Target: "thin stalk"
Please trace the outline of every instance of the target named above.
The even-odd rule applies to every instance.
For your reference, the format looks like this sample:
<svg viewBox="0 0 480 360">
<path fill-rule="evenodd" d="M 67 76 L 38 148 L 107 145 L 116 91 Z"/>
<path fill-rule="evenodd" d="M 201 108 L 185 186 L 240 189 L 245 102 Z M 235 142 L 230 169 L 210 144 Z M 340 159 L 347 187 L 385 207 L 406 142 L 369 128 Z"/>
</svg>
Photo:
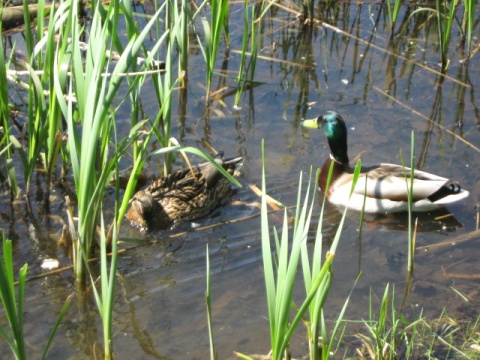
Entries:
<svg viewBox="0 0 480 360">
<path fill-rule="evenodd" d="M 210 352 L 210 360 L 217 360 L 217 355 L 215 349 L 213 331 L 212 325 L 211 302 L 211 297 L 210 274 L 209 248 L 209 247 L 207 243 L 206 250 L 206 286 L 205 297 L 207 312 L 207 320 L 209 336 Z"/>
<path fill-rule="evenodd" d="M 50 333 L 42 355 L 42 359 L 46 359 L 51 345 L 52 344 L 55 337 L 56 333 L 60 326 L 60 325 L 70 306 L 71 305 L 72 295 L 70 295 L 65 302 L 61 310 L 54 326 L 51 332 Z"/>
<path fill-rule="evenodd" d="M 408 265 L 409 273 L 413 275 L 414 265 L 415 250 L 416 236 L 416 227 L 417 226 L 413 227 L 413 218 L 412 214 L 413 198 L 414 171 L 415 147 L 415 140 L 414 133 L 412 130 L 411 134 L 410 167 L 410 184 L 408 194 L 408 214 L 409 218 L 408 231 L 408 239 L 409 237 L 408 246 Z"/>
<path fill-rule="evenodd" d="M 415 244 L 415 234 L 414 232 L 412 211 L 413 205 L 413 195 L 414 173 L 414 162 L 415 156 L 414 133 L 412 130 L 411 135 L 410 168 L 410 173 L 407 175 L 402 152 L 400 150 L 400 157 L 403 169 L 407 190 L 408 216 L 408 267 L 409 273 L 413 273 L 414 266 Z"/>
</svg>

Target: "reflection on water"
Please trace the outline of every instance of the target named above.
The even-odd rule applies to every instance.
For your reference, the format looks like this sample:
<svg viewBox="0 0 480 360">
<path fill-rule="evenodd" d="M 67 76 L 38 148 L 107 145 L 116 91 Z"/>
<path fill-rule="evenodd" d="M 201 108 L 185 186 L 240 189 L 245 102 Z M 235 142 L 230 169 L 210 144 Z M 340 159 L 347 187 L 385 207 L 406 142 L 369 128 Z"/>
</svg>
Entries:
<svg viewBox="0 0 480 360">
<path fill-rule="evenodd" d="M 172 131 L 182 144 L 224 150 L 227 156 L 244 155 L 243 187 L 224 208 L 217 209 L 210 217 L 197 221 L 202 230 L 192 232 L 189 223 L 174 230 L 143 235 L 126 225 L 122 229 L 123 247 L 128 248 L 120 257 L 114 320 L 114 350 L 118 358 L 203 359 L 209 355 L 204 293 L 205 285 L 205 248 L 209 244 L 210 254 L 214 335 L 220 359 L 231 358 L 234 350 L 249 353 L 269 353 L 267 313 L 262 268 L 257 198 L 248 188 L 249 184 L 260 184 L 260 141 L 266 138 L 267 180 L 269 195 L 289 206 L 295 204 L 299 171 L 309 172 L 310 166 L 320 167 L 328 153 L 326 141 L 319 136 L 314 142 L 299 124 L 299 120 L 327 110 L 335 110 L 343 114 L 349 127 L 351 154 L 363 153 L 370 161 L 399 163 L 399 153 L 410 150 L 410 132 L 414 130 L 417 147 L 416 168 L 459 180 L 471 194 L 468 199 L 443 211 L 418 215 L 417 246 L 428 246 L 473 231 L 479 194 L 478 174 L 480 169 L 480 113 L 476 89 L 480 76 L 475 55 L 467 62 L 465 52 L 452 40 L 450 66 L 446 77 L 440 74 L 438 64 L 438 43 L 430 22 L 420 16 L 410 18 L 411 7 L 405 6 L 399 15 L 403 30 L 391 38 L 381 4 L 360 5 L 337 2 L 326 8 L 318 8 L 318 16 L 327 23 L 303 27 L 293 13 L 272 6 L 262 21 L 261 58 L 257 61 L 256 80 L 262 84 L 250 88 L 243 94 L 240 112 L 233 109 L 233 91 L 204 108 L 204 89 L 204 63 L 200 53 L 192 50 L 188 86 L 174 97 L 177 125 Z M 334 265 L 334 285 L 327 306 L 330 319 L 335 319 L 359 272 L 363 274 L 354 291 L 346 317 L 353 319 L 365 318 L 371 289 L 381 295 L 386 282 L 394 283 L 400 294 L 407 283 L 406 263 L 408 219 L 406 215 L 384 216 L 367 220 L 360 233 L 359 214 L 349 214 L 342 230 L 342 237 Z M 44 175 L 37 174 L 38 185 L 30 201 L 13 201 L 3 192 L 0 223 L 14 243 L 18 267 L 28 261 L 31 275 L 41 273 L 40 264 L 45 257 L 58 257 L 64 267 L 70 262 L 54 243 L 62 230 L 64 214 L 63 194 L 68 184 L 48 195 L 43 193 Z M 424 316 L 437 316 L 443 307 L 464 312 L 451 286 L 459 293 L 470 294 L 477 285 L 467 277 L 452 279 L 442 269 L 455 274 L 478 274 L 478 243 L 467 241 L 436 249 L 423 248 L 417 252 L 414 277 L 406 305 L 424 309 Z M 73 292 L 71 274 L 66 271 L 29 282 L 27 290 L 26 332 L 31 354 L 41 348 L 67 295 Z M 90 358 L 101 349 L 101 324 L 93 303 L 73 304 L 49 354 L 53 358 Z M 218 65 L 226 72 L 238 70 L 243 22 L 235 15 L 231 20 L 231 51 Z M 325 247 L 330 243 L 338 227 L 341 212 L 327 203 L 323 227 Z M 154 118 L 158 109 L 156 97 L 140 99 L 146 117 Z M 216 88 L 235 86 L 228 77 L 217 77 Z M 301 357 L 306 352 L 298 336 L 294 353 Z M 156 174 L 157 160 L 153 158 L 145 169 L 151 174 Z M 272 223 L 279 227 L 283 214 L 272 213 Z M 232 12 L 241 11 L 243 5 L 232 4 Z M 0 352 L 7 353 L 6 344 L 0 343 Z M 129 124 L 117 124 L 127 133 Z M 300 285 L 298 297 L 304 296 Z"/>
<path fill-rule="evenodd" d="M 454 214 L 450 213 L 445 207 L 434 211 L 424 212 L 412 213 L 412 228 L 415 228 L 415 232 L 431 232 L 444 233 L 456 231 L 464 226 L 455 218 Z M 408 231 L 409 227 L 409 218 L 408 213 L 402 213 L 380 214 L 368 213 L 362 214 L 359 212 L 352 210 L 347 210 L 347 217 L 355 221 L 359 222 L 363 219 L 366 224 L 375 227 L 380 231 Z M 344 209 L 337 208 L 339 213 Z"/>
</svg>

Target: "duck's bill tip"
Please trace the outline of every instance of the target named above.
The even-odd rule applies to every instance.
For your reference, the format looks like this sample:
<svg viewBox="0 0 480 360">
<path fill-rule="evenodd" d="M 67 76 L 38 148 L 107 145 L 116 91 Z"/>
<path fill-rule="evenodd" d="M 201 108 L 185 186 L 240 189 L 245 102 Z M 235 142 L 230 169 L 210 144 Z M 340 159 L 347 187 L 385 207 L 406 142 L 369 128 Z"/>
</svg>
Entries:
<svg viewBox="0 0 480 360">
<path fill-rule="evenodd" d="M 316 129 L 318 128 L 317 119 L 309 119 L 302 121 L 302 123 L 301 123 L 303 127 L 312 129 Z"/>
</svg>

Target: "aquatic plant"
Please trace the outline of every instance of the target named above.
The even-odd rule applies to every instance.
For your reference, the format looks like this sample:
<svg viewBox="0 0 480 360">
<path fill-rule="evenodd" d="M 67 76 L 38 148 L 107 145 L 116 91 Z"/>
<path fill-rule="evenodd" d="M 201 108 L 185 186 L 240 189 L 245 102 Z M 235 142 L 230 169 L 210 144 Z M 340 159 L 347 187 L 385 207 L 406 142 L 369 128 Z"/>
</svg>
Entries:
<svg viewBox="0 0 480 360">
<path fill-rule="evenodd" d="M 27 359 L 24 334 L 24 297 L 26 276 L 28 268 L 27 263 L 19 270 L 18 287 L 18 296 L 15 295 L 15 289 L 13 271 L 13 263 L 12 241 L 6 239 L 3 233 L 3 255 L 0 264 L 0 295 L 7 320 L 13 335 L 13 340 L 8 336 L 4 328 L 0 326 L 0 334 L 5 340 L 14 354 L 16 359 Z"/>
<path fill-rule="evenodd" d="M 142 33 L 134 33 L 125 49 L 120 45 L 117 49 L 124 50 L 118 60 L 110 80 L 104 73 L 110 62 L 111 49 L 121 43 L 117 32 L 120 5 L 118 1 L 111 1 L 107 11 L 97 2 L 91 25 L 88 44 L 79 42 L 84 30 L 79 23 L 78 3 L 63 3 L 50 14 L 49 31 L 44 34 L 41 26 L 35 35 L 29 22 L 28 8 L 26 11 L 26 37 L 29 75 L 28 98 L 27 143 L 26 147 L 13 137 L 8 137 L 17 150 L 21 160 L 28 194 L 30 178 L 41 157 L 49 183 L 59 152 L 63 153 L 63 161 L 71 165 L 76 189 L 77 215 L 67 200 L 67 210 L 70 234 L 74 242 L 73 257 L 74 271 L 80 288 L 85 287 L 88 270 L 87 262 L 92 254 L 98 221 L 106 188 L 114 171 L 118 174 L 118 165 L 120 158 L 138 135 L 138 127 L 134 127 L 131 133 L 123 140 L 117 142 L 114 115 L 111 105 L 116 97 L 125 72 L 136 59 L 137 54 L 143 47 L 143 42 L 153 22 L 146 26 Z M 105 231 L 102 218 L 102 233 L 100 237 L 102 281 L 101 295 L 96 297 L 104 327 L 105 358 L 110 358 L 112 353 L 111 334 L 111 315 L 113 308 L 113 296 L 116 265 L 116 243 L 111 247 L 115 253 L 110 264 L 110 271 L 106 271 L 107 261 L 106 255 L 107 237 L 116 240 L 116 223 L 120 222 L 126 210 L 129 195 L 133 192 L 135 177 L 138 173 L 140 159 L 135 159 L 136 169 L 132 173 L 124 198 L 120 197 L 118 183 L 116 189 L 116 219 L 110 232 Z M 61 125 L 62 120 L 67 124 L 68 132 L 67 147 L 62 144 Z M 8 108 L 5 109 L 3 121 L 9 134 Z M 4 53 L 2 49 L 0 72 L 5 73 Z M 8 100 L 7 88 L 2 86 L 2 97 Z M 132 81 L 132 88 L 139 81 L 140 75 Z M 38 73 L 34 70 L 40 66 L 43 71 Z M 43 24 L 43 17 L 37 20 Z M 54 339 L 52 334 L 48 344 Z"/>
<path fill-rule="evenodd" d="M 203 16 L 202 22 L 204 33 L 205 45 L 200 47 L 206 62 L 206 103 L 208 104 L 210 99 L 211 85 L 212 78 L 222 36 L 224 34 L 228 48 L 229 44 L 228 22 L 229 4 L 229 0 L 213 0 L 209 2 L 210 6 L 210 22 Z M 203 6 L 207 3 L 206 1 L 201 5 Z M 203 44 L 200 40 L 199 44 Z"/>
<path fill-rule="evenodd" d="M 261 217 L 262 252 L 270 329 L 272 359 L 288 358 L 287 351 L 290 340 L 299 323 L 305 321 L 304 316 L 309 310 L 309 319 L 307 323 L 310 348 L 310 359 L 319 359 L 317 339 L 321 327 L 322 334 L 326 336 L 325 324 L 323 318 L 323 308 L 330 289 L 332 278 L 332 265 L 341 235 L 342 226 L 346 213 L 345 209 L 334 240 L 322 263 L 322 243 L 321 221 L 317 230 L 312 265 L 310 266 L 309 257 L 306 243 L 314 206 L 316 202 L 316 186 L 310 198 L 311 175 L 304 202 L 301 202 L 301 192 L 302 174 L 300 177 L 292 240 L 289 244 L 289 221 L 285 210 L 281 236 L 275 227 L 273 232 L 276 255 L 272 252 L 266 198 L 267 194 L 264 149 L 264 143 L 262 143 L 262 194 Z M 306 293 L 306 298 L 298 308 L 293 319 L 289 319 L 293 298 L 293 291 L 300 257 L 303 271 Z M 360 161 L 355 168 L 352 191 L 360 172 Z M 332 348 L 332 343 L 325 338 L 323 343 L 327 352 Z M 329 172 L 328 182 L 332 177 L 333 165 Z M 335 328 L 335 333 L 341 320 L 342 312 Z"/>
<path fill-rule="evenodd" d="M 133 128 L 126 138 L 117 141 L 114 112 L 110 111 L 114 100 L 117 96 L 123 79 L 123 75 L 132 65 L 143 46 L 143 42 L 161 11 L 157 11 L 147 25 L 128 42 L 117 61 L 110 78 L 102 75 L 109 64 L 109 59 L 104 55 L 111 52 L 113 46 L 119 41 L 117 29 L 121 4 L 112 0 L 107 9 L 103 9 L 101 4 L 97 3 L 91 23 L 88 43 L 85 56 L 81 53 L 79 42 L 81 31 L 78 21 L 77 7 L 73 3 L 69 13 L 71 20 L 71 38 L 72 68 L 73 78 L 70 82 L 68 102 L 60 95 L 69 132 L 68 147 L 77 195 L 77 225 L 70 226 L 74 247 L 74 271 L 79 285 L 84 286 L 88 269 L 87 261 L 92 255 L 98 221 L 102 220 L 102 230 L 100 236 L 102 284 L 101 297 L 97 294 L 96 298 L 104 327 L 104 357 L 112 358 L 111 329 L 111 315 L 113 308 L 113 295 L 116 272 L 116 243 L 117 227 L 124 215 L 138 175 L 144 160 L 142 151 L 134 160 L 134 166 L 123 199 L 120 198 L 118 183 L 116 189 L 115 221 L 112 228 L 107 230 L 100 215 L 106 189 L 114 172 L 118 175 L 118 166 L 120 158 L 138 136 L 138 130 L 142 123 Z M 106 249 L 111 238 L 113 255 L 109 271 L 107 267 Z M 136 76 L 129 87 L 133 88 L 140 78 Z M 74 110 L 72 100 L 74 93 L 78 102 Z M 151 53 L 143 67 L 153 60 Z M 124 15 L 129 12 L 124 9 Z"/>
<path fill-rule="evenodd" d="M 385 0 L 387 7 L 387 11 L 389 19 L 390 27 L 390 33 L 391 39 L 394 35 L 395 27 L 399 12 L 402 1 L 400 0 L 394 0 L 394 2 L 393 7 L 390 1 L 391 0 Z"/>
<path fill-rule="evenodd" d="M 10 134 L 10 115 L 8 91 L 7 82 L 7 65 L 5 57 L 5 53 L 2 40 L 0 43 L 0 84 L 5 84 L 0 87 L 0 123 L 3 128 L 3 135 L 0 140 L 0 153 L 5 153 L 5 168 L 7 169 L 7 173 L 10 189 L 13 196 L 17 196 L 19 192 L 18 182 L 12 157 L 12 144 Z M 2 20 L 0 17 L 0 30 L 2 26 Z"/>
<path fill-rule="evenodd" d="M 177 38 L 177 34 L 167 30 L 164 34 L 168 33 L 166 49 L 164 61 L 165 63 L 165 72 L 162 74 L 158 73 L 152 77 L 153 82 L 155 85 L 155 92 L 158 101 L 161 106 L 153 125 L 151 126 L 154 135 L 164 149 L 165 148 L 172 146 L 171 139 L 171 121 L 172 97 L 173 89 L 177 82 L 173 80 L 173 52 L 174 42 Z M 163 175 L 168 175 L 171 170 L 171 166 L 173 159 L 170 151 L 163 154 Z M 160 36 L 158 23 L 156 29 L 159 36 Z M 171 17 L 167 11 L 165 13 L 165 17 Z M 174 27 L 179 26 L 178 22 Z M 186 48 L 181 51 L 188 51 Z"/>
<path fill-rule="evenodd" d="M 234 102 L 234 107 L 238 107 L 242 93 L 247 82 L 253 83 L 258 52 L 258 43 L 260 36 L 260 31 L 261 27 L 258 24 L 262 18 L 256 19 L 256 13 L 262 10 L 264 2 L 263 1 L 259 4 L 250 7 L 248 1 L 244 0 L 244 20 L 241 55 L 237 79 L 237 85 Z M 248 41 L 250 37 L 250 60 L 246 72 L 245 67 L 247 53 Z"/>
<path fill-rule="evenodd" d="M 245 82 L 245 77 L 244 73 L 245 61 L 247 49 L 249 29 L 249 15 L 248 17 L 249 9 L 249 2 L 246 0 L 244 2 L 243 28 L 242 46 L 240 62 L 237 79 L 237 88 L 234 103 L 234 107 L 238 108 L 238 106 L 242 92 Z"/>
<path fill-rule="evenodd" d="M 308 306 L 309 318 L 303 320 L 307 328 L 307 333 L 310 359 L 324 359 L 330 357 L 333 352 L 334 342 L 341 325 L 346 308 L 350 299 L 351 293 L 346 298 L 343 307 L 334 323 L 334 327 L 330 334 L 327 334 L 327 329 L 324 317 L 324 305 L 328 295 L 332 281 L 332 268 L 328 269 L 327 275 L 316 289 L 316 282 L 327 263 L 330 255 L 335 254 L 340 239 L 346 213 L 346 209 L 341 219 L 333 242 L 326 256 L 325 264 L 322 265 L 322 250 L 323 244 L 322 227 L 326 198 L 325 196 L 322 205 L 313 250 L 312 262 L 309 261 L 310 256 L 306 241 L 303 241 L 301 245 L 301 254 L 303 275 L 307 299 L 313 294 L 313 299 Z M 361 163 L 358 162 L 355 169 L 353 182 L 352 191 L 360 173 Z M 326 188 L 329 188 L 334 166 L 330 166 Z M 317 183 L 319 173 L 317 173 L 315 184 Z M 303 231 L 308 230 L 308 225 Z M 318 343 L 321 338 L 321 345 Z M 297 213 L 299 209 L 297 205 Z M 313 199 L 316 198 L 314 194 Z M 298 215 L 294 217 L 297 219 Z"/>
<path fill-rule="evenodd" d="M 478 4 L 478 0 L 464 0 L 463 4 L 464 6 L 464 12 L 461 26 L 462 28 L 463 36 L 466 36 L 468 49 L 470 52 L 471 46 L 473 29 L 475 24 L 476 15 L 475 12 Z"/>
<path fill-rule="evenodd" d="M 410 172 L 408 175 L 405 170 L 406 169 L 404 162 L 403 155 L 400 151 L 400 156 L 403 168 L 407 188 L 408 216 L 408 270 L 410 275 L 413 276 L 414 264 L 415 251 L 416 235 L 416 228 L 413 227 L 413 221 L 412 206 L 414 201 L 413 197 L 414 175 L 414 164 L 415 144 L 414 133 L 412 130 L 411 134 L 410 165 Z"/>
<path fill-rule="evenodd" d="M 29 83 L 24 85 L 28 88 L 27 117 L 26 129 L 27 139 L 26 150 L 15 137 L 10 139 L 18 152 L 22 163 L 22 168 L 26 186 L 26 194 L 30 195 L 30 179 L 35 169 L 38 165 L 38 161 L 42 160 L 47 179 L 48 188 L 62 144 L 61 128 L 61 114 L 56 97 L 56 91 L 64 87 L 66 79 L 66 68 L 57 67 L 53 63 L 55 54 L 63 56 L 68 39 L 57 40 L 54 35 L 58 28 L 64 26 L 66 19 L 65 14 L 68 8 L 67 4 L 61 4 L 57 9 L 51 10 L 47 35 L 44 35 L 44 20 L 45 13 L 43 9 L 44 2 L 42 1 L 38 4 L 41 9 L 38 13 L 37 21 L 39 25 L 35 34 L 31 24 L 28 3 L 24 2 L 24 8 L 26 51 L 26 60 L 24 65 L 29 73 Z M 56 76 L 59 88 L 50 88 L 49 85 L 54 83 L 53 78 Z M 5 129 L 9 129 L 11 125 L 7 124 Z M 33 39 L 40 39 L 36 44 Z"/>
<path fill-rule="evenodd" d="M 415 347 L 418 343 L 414 340 L 417 335 L 417 327 L 422 320 L 421 316 L 416 320 L 412 322 L 408 322 L 404 316 L 395 309 L 394 299 L 395 291 L 394 286 L 390 295 L 390 284 L 386 284 L 377 319 L 373 313 L 373 301 L 372 290 L 370 293 L 370 301 L 369 316 L 368 320 L 363 320 L 367 330 L 367 334 L 360 333 L 357 335 L 362 341 L 370 356 L 376 359 L 392 359 L 397 356 L 397 352 L 401 344 L 404 346 L 405 358 L 411 358 Z"/>
<path fill-rule="evenodd" d="M 96 281 L 90 273 L 90 279 L 93 286 L 93 291 L 102 322 L 103 328 L 104 355 L 106 359 L 113 359 L 112 327 L 113 323 L 114 294 L 116 277 L 117 261 L 117 228 L 116 223 L 113 223 L 112 233 L 110 242 L 107 238 L 108 234 L 105 226 L 103 214 L 101 214 L 100 219 L 100 292 L 95 285 Z M 111 259 L 109 263 L 107 247 L 111 242 Z M 118 207 L 116 212 L 118 214 Z"/>
<path fill-rule="evenodd" d="M 448 68 L 449 60 L 447 56 L 448 52 L 448 48 L 451 36 L 452 29 L 452 25 L 455 18 L 456 7 L 454 3 L 450 3 L 449 7 L 447 7 L 447 3 L 445 0 L 442 4 L 441 0 L 436 0 L 437 22 L 438 33 L 440 42 L 441 67 L 443 72 Z"/>
<path fill-rule="evenodd" d="M 176 44 L 176 48 L 179 53 L 178 60 L 178 78 L 182 87 L 186 86 L 187 75 L 188 71 L 188 62 L 189 40 L 188 33 L 191 15 L 187 0 L 182 0 L 179 8 L 175 1 L 171 1 L 167 9 L 168 17 L 165 22 L 170 21 L 168 28 L 172 37 Z"/>
<path fill-rule="evenodd" d="M 5 238 L 5 234 L 1 233 L 3 241 L 2 245 L 3 251 L 0 261 L 0 297 L 7 320 L 9 326 L 12 333 L 12 338 L 8 335 L 6 330 L 0 325 L 0 335 L 9 346 L 16 359 L 21 360 L 28 359 L 25 345 L 24 322 L 25 286 L 28 268 L 28 264 L 23 265 L 19 271 L 18 280 L 18 292 L 15 296 L 14 265 L 12 246 L 12 241 Z M 51 344 L 62 320 L 64 316 L 67 312 L 71 302 L 70 297 L 68 297 L 59 314 L 56 322 L 48 337 L 41 359 L 45 359 Z"/>
<path fill-rule="evenodd" d="M 209 250 L 208 243 L 206 249 L 206 283 L 205 298 L 207 314 L 207 320 L 209 337 L 210 351 L 210 359 L 213 360 L 217 359 L 217 356 L 215 348 L 213 332 L 212 321 L 211 302 L 210 269 Z"/>
<path fill-rule="evenodd" d="M 435 9 L 430 8 L 422 7 L 412 12 L 411 17 L 421 12 L 431 12 L 435 13 L 437 34 L 439 39 L 440 53 L 440 63 L 442 72 L 445 72 L 447 69 L 449 64 L 448 53 L 448 49 L 451 36 L 452 29 L 452 25 L 455 19 L 456 8 L 455 4 L 451 3 L 448 7 L 447 3 L 440 0 L 436 0 L 435 5 Z"/>
</svg>

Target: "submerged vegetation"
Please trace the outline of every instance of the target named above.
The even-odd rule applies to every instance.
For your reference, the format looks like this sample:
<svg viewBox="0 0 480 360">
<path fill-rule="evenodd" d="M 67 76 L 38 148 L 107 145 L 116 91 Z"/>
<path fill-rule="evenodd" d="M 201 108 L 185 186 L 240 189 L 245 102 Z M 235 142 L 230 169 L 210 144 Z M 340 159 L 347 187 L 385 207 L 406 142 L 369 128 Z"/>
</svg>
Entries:
<svg viewBox="0 0 480 360">
<path fill-rule="evenodd" d="M 426 119 L 429 134 L 435 127 L 478 152 L 474 144 L 468 143 L 460 132 L 467 95 L 475 96 L 467 71 L 458 67 L 456 128 L 442 125 L 442 83 L 451 77 L 451 58 L 465 64 L 478 50 L 477 1 L 421 3 L 386 2 L 374 4 L 375 14 L 368 9 L 369 41 L 352 31 L 350 8 L 357 4 L 304 0 L 289 4 L 265 1 L 235 3 L 227 0 L 202 1 L 154 1 L 151 13 L 141 17 L 134 3 L 118 0 L 86 3 L 76 0 L 62 1 L 47 13 L 44 0 L 39 0 L 35 21 L 26 0 L 23 4 L 24 24 L 22 44 L 13 44 L 4 36 L 0 45 L 0 152 L 2 187 L 6 194 L 2 199 L 11 205 L 24 200 L 27 217 L 36 231 L 45 223 L 50 231 L 52 213 L 62 219 L 62 240 L 66 245 L 73 269 L 72 289 L 64 299 L 51 334 L 45 341 L 43 357 L 47 355 L 73 298 L 81 305 L 93 297 L 101 320 L 104 335 L 89 350 L 91 355 L 113 358 L 115 349 L 113 321 L 117 290 L 118 243 L 122 233 L 123 219 L 146 163 L 156 168 L 157 175 L 167 175 L 176 165 L 175 153 L 189 153 L 216 163 L 203 149 L 212 150 L 210 117 L 223 111 L 229 101 L 237 116 L 243 107 L 252 106 L 255 87 L 265 84 L 263 74 L 257 74 L 257 62 L 261 61 L 279 65 L 286 73 L 279 83 L 290 99 L 295 87 L 299 87 L 295 119 L 302 118 L 311 104 L 309 84 L 322 96 L 327 93 L 328 66 L 322 81 L 313 70 L 317 66 L 314 51 L 340 52 L 338 43 L 355 41 L 355 53 L 363 46 L 361 58 L 351 79 L 342 79 L 343 84 L 352 83 L 366 61 L 371 61 L 369 52 L 372 47 L 382 54 L 388 75 L 383 90 L 369 84 L 366 88 L 404 107 L 395 75 L 395 67 L 399 59 L 407 59 L 401 73 L 413 78 L 414 56 L 408 55 L 413 43 L 435 48 L 440 64 L 430 64 L 423 58 L 422 69 L 435 76 L 437 85 L 432 112 Z M 289 359 L 292 336 L 299 324 L 304 323 L 310 359 L 324 359 L 344 351 L 344 357 L 353 356 L 344 341 L 350 334 L 348 327 L 359 322 L 346 321 L 345 311 L 353 292 L 346 295 L 339 314 L 331 315 L 324 311 L 334 281 L 332 264 L 341 239 L 346 212 L 342 216 L 328 252 L 324 251 L 325 203 L 322 202 L 317 229 L 311 244 L 307 241 L 312 220 L 315 216 L 318 196 L 311 178 L 303 201 L 302 177 L 300 178 L 293 226 L 285 209 L 282 228 L 271 233 L 268 220 L 266 174 L 264 168 L 262 180 L 261 227 L 263 261 L 272 359 Z M 377 319 L 373 314 L 374 296 L 370 296 L 370 312 L 353 346 L 358 356 L 380 359 L 420 356 L 439 358 L 451 354 L 475 358 L 479 341 L 478 319 L 465 323 L 453 320 L 443 312 L 436 324 L 421 312 L 412 322 L 395 308 L 393 286 L 386 284 Z M 0 272 L 0 293 L 6 319 L 12 335 L 0 324 L 0 333 L 17 359 L 28 359 L 24 322 L 27 264 L 19 270 L 18 284 L 14 284 L 15 242 L 25 241 L 15 234 L 15 216 L 11 216 L 9 229 L 5 228 L 3 245 Z M 206 92 L 197 99 L 205 116 L 205 134 L 197 148 L 178 145 L 174 129 L 184 136 L 188 91 L 205 69 L 205 77 L 199 86 Z M 210 262 L 207 262 L 207 289 L 206 296 L 211 358 L 217 358 L 212 323 L 215 295 L 210 292 Z M 415 238 L 414 219 L 409 217 L 408 269 L 410 282 L 414 272 Z M 190 58 L 197 47 L 203 56 L 202 70 L 193 69 Z M 298 269 L 302 272 L 305 300 L 297 304 Z M 335 34 L 331 44 L 317 36 L 321 32 Z M 272 31 L 278 18 L 286 21 L 278 31 L 284 38 Z M 377 35 L 381 27 L 391 35 L 385 43 Z M 419 155 L 421 166 L 426 156 L 429 139 Z M 148 94 L 154 99 L 154 106 L 142 101 Z M 340 57 L 342 65 L 350 59 L 346 51 Z M 35 205 L 37 196 L 45 200 L 42 206 Z M 409 96 L 409 82 L 402 91 Z M 51 199 L 59 209 L 56 214 Z"/>
</svg>

